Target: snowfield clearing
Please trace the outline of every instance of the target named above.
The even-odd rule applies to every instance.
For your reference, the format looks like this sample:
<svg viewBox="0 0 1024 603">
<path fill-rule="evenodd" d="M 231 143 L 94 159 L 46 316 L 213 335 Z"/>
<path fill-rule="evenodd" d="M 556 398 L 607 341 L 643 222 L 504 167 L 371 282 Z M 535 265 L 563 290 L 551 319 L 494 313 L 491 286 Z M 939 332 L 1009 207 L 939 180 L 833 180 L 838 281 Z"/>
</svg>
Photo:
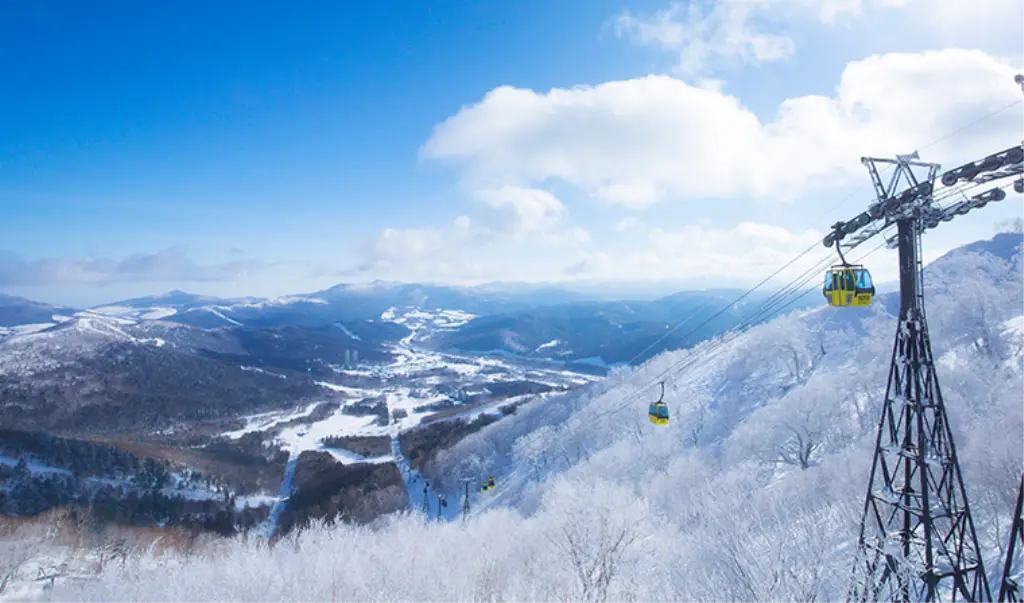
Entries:
<svg viewBox="0 0 1024 603">
<path fill-rule="evenodd" d="M 236 439 L 241 437 L 248 433 L 268 430 L 279 424 L 299 418 L 309 416 L 313 411 L 321 402 L 314 402 L 307 405 L 304 410 L 282 411 L 275 411 L 242 417 L 247 422 L 246 426 L 241 429 L 223 433 L 222 435 L 231 439 Z"/>
<path fill-rule="evenodd" d="M 389 429 L 385 426 L 374 425 L 375 417 L 371 416 L 366 417 L 362 416 L 347 415 L 338 411 L 326 419 L 305 425 L 291 426 L 283 429 L 274 440 L 286 450 L 295 455 L 307 450 L 317 450 L 322 448 L 321 440 L 328 437 L 354 435 L 388 435 Z"/>
</svg>

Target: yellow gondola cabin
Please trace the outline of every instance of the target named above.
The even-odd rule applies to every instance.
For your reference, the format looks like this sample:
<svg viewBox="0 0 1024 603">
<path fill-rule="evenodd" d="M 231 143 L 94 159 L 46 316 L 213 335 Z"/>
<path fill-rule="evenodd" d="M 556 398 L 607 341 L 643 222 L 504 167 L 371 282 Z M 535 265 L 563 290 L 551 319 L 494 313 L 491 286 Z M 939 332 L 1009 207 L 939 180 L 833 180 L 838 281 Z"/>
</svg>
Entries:
<svg viewBox="0 0 1024 603">
<path fill-rule="evenodd" d="M 837 265 L 826 271 L 823 295 L 830 306 L 839 307 L 863 307 L 870 306 L 874 296 L 875 290 L 870 273 L 867 269 L 859 265 Z"/>
<path fill-rule="evenodd" d="M 661 402 L 651 403 L 649 407 L 649 420 L 656 425 L 664 425 L 669 423 L 669 413 L 667 405 Z"/>
<path fill-rule="evenodd" d="M 656 425 L 664 425 L 669 423 L 669 410 L 667 406 L 663 401 L 664 395 L 664 382 L 660 382 L 661 388 L 661 395 L 658 401 L 654 402 L 649 405 L 649 420 Z"/>
</svg>

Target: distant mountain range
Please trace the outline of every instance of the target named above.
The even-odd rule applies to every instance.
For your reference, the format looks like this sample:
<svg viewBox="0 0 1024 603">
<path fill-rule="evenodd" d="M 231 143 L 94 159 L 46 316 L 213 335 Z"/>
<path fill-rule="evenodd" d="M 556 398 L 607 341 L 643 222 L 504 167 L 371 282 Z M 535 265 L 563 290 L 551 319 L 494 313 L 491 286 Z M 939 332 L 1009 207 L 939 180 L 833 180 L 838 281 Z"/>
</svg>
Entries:
<svg viewBox="0 0 1024 603">
<path fill-rule="evenodd" d="M 1022 244 L 1024 237 L 1021 233 L 1004 232 L 996 234 L 992 239 L 979 240 L 953 249 L 934 261 L 930 266 L 939 265 L 951 257 L 966 253 L 976 253 L 989 254 L 1015 265 L 1019 267 L 1024 259 L 1022 255 Z"/>
<path fill-rule="evenodd" d="M 598 294 L 586 294 L 549 286 L 528 286 L 500 287 L 493 285 L 470 287 L 391 283 L 379 281 L 364 285 L 344 284 L 308 294 L 283 296 L 275 299 L 257 298 L 221 298 L 191 294 L 177 289 L 166 294 L 124 300 L 92 308 L 94 313 L 139 319 L 166 320 L 203 328 L 214 328 L 228 326 L 321 326 L 339 322 L 361 321 L 377 319 L 390 308 L 418 307 L 426 310 L 457 309 L 477 315 L 523 310 L 541 305 L 599 299 Z M 9 306 L 0 305 L 0 326 L 11 326 L 32 322 L 40 323 L 51 322 L 50 315 L 54 313 L 70 315 L 78 310 L 49 306 L 19 298 L 7 297 Z"/>
<path fill-rule="evenodd" d="M 652 300 L 604 301 L 551 287 L 473 288 L 375 283 L 368 285 L 340 285 L 315 293 L 269 300 L 253 298 L 222 299 L 176 291 L 83 310 L 0 295 L 0 427 L 105 430 L 155 429 L 178 420 L 201 419 L 292 404 L 298 399 L 323 393 L 305 377 L 326 378 L 351 356 L 369 364 L 391 361 L 393 344 L 413 336 L 412 344 L 439 350 L 478 354 L 493 353 L 561 364 L 570 369 L 602 372 L 610 365 L 645 360 L 665 350 L 688 347 L 736 326 L 760 309 L 768 294 L 756 293 L 727 309 L 743 292 L 736 290 L 683 292 Z M 941 275 L 942 265 L 958 254 L 980 252 L 1019 263 L 1022 235 L 1006 233 L 959 248 L 928 266 L 926 274 Z M 395 308 L 447 309 L 454 312 L 424 314 L 431 327 L 414 332 L 395 315 Z M 898 294 L 881 294 L 876 304 L 893 313 L 898 309 Z M 823 304 L 820 295 L 810 294 L 783 311 Z M 852 309 L 841 320 L 851 319 L 873 309 Z"/>
<path fill-rule="evenodd" d="M 469 323 L 447 325 L 435 332 L 431 340 L 416 342 L 443 350 L 507 354 L 601 367 L 634 359 L 641 361 L 665 349 L 684 347 L 732 327 L 746 316 L 746 308 L 764 298 L 757 295 L 713 317 L 743 292 L 729 289 L 678 293 L 654 300 L 604 301 L 599 293 L 583 293 L 551 286 L 493 284 L 470 287 L 375 282 L 365 285 L 343 284 L 313 293 L 269 299 L 255 298 L 228 299 L 197 295 L 177 290 L 161 295 L 129 299 L 85 310 L 52 306 L 12 297 L 0 309 L 0 325 L 6 325 L 8 334 L 54 328 L 62 321 L 84 317 L 125 320 L 134 323 L 171 323 L 190 326 L 200 331 L 227 329 L 238 332 L 247 341 L 258 341 L 261 330 L 289 328 L 306 338 L 317 339 L 327 332 L 339 345 L 358 350 L 364 359 L 372 359 L 382 344 L 407 336 L 408 330 L 381 318 L 392 308 L 451 309 L 468 313 Z M 817 299 L 807 297 L 805 303 L 818 303 Z M 645 349 L 667 332 L 652 348 Z"/>
</svg>

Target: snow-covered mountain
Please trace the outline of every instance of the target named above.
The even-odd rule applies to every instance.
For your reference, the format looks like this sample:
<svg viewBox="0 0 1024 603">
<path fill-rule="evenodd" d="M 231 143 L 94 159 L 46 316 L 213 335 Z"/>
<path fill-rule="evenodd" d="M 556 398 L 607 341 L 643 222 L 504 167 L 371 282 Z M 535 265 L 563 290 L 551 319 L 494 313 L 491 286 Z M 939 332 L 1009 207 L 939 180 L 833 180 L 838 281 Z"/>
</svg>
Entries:
<svg viewBox="0 0 1024 603">
<path fill-rule="evenodd" d="M 466 523 L 426 523 L 414 512 L 371 528 L 342 525 L 312 529 L 301 536 L 301 546 L 271 551 L 240 542 L 216 550 L 217 562 L 205 562 L 206 552 L 191 552 L 199 563 L 154 565 L 144 554 L 125 571 L 109 571 L 60 586 L 63 597 L 90 600 L 119 600 L 235 598 L 347 599 L 714 600 L 844 599 L 896 323 L 887 302 L 865 312 L 828 308 L 806 309 L 739 333 L 704 342 L 692 349 L 663 353 L 637 369 L 621 369 L 585 389 L 522 406 L 512 418 L 489 425 L 437 456 L 421 470 L 432 485 L 459 501 L 464 479 L 496 476 L 496 490 L 470 493 L 471 517 Z M 940 381 L 991 582 L 1001 572 L 1001 552 L 1022 469 L 1024 373 L 1020 235 L 991 244 L 964 247 L 929 265 L 925 275 L 928 320 Z M 662 378 L 673 421 L 666 427 L 653 427 L 644 416 Z"/>
<path fill-rule="evenodd" d="M 340 284 L 324 290 L 307 294 L 282 296 L 277 298 L 248 298 L 224 299 L 173 291 L 163 295 L 138 298 L 117 302 L 93 310 L 134 318 L 145 316 L 206 328 L 225 326 L 320 326 L 337 322 L 351 322 L 377 318 L 390 308 L 419 308 L 429 311 L 454 308 L 475 314 L 486 314 L 503 311 L 519 310 L 540 305 L 591 299 L 594 295 L 587 295 L 556 287 L 517 287 L 505 288 L 496 286 L 464 287 L 423 284 L 408 284 L 377 281 L 364 284 Z"/>
<path fill-rule="evenodd" d="M 18 297 L 0 294 L 0 336 L 10 327 L 22 327 L 21 331 L 34 330 L 27 325 L 47 325 L 52 324 L 77 311 L 71 308 L 42 303 Z"/>
<path fill-rule="evenodd" d="M 68 429 L 81 433 L 150 431 L 181 423 L 287 406 L 322 392 L 307 378 L 332 374 L 331 366 L 344 364 L 354 353 L 367 362 L 383 362 L 392 357 L 386 345 L 409 334 L 407 327 L 384 321 L 305 327 L 250 328 L 239 326 L 205 329 L 152 317 L 152 308 L 146 305 L 144 313 L 123 304 L 76 312 L 57 323 L 34 325 L 32 329 L 10 329 L 0 336 L 0 427 L 34 429 Z M 246 366 L 264 367 L 264 372 L 246 371 Z M 283 380 L 274 374 L 292 377 Z"/>
</svg>

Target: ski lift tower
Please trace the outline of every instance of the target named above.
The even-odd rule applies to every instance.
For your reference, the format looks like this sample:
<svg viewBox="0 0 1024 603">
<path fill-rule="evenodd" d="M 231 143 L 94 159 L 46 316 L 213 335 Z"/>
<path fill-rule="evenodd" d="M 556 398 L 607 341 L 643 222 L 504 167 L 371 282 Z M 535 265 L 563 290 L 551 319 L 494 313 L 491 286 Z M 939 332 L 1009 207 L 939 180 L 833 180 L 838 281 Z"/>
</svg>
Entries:
<svg viewBox="0 0 1024 603">
<path fill-rule="evenodd" d="M 464 522 L 468 517 L 471 509 L 469 493 L 469 485 L 472 480 L 469 478 L 462 478 L 461 481 L 463 482 L 465 490 L 464 498 L 462 508 L 462 516 Z"/>
<path fill-rule="evenodd" d="M 887 241 L 889 248 L 899 250 L 900 312 L 859 537 L 849 599 L 861 601 L 933 601 L 943 599 L 992 600 L 934 364 L 924 310 L 921 244 L 922 233 L 969 211 L 1006 198 L 1006 191 L 998 187 L 968 198 L 964 191 L 999 178 L 1019 177 L 1024 167 L 1024 148 L 1017 146 L 942 174 L 941 183 L 964 199 L 942 208 L 934 204 L 933 192 L 940 165 L 920 161 L 917 152 L 894 158 L 861 158 L 869 172 L 878 199 L 851 221 L 835 223 L 823 242 L 827 248 L 842 243 L 851 248 L 895 224 L 898 233 Z M 884 182 L 877 166 L 887 164 L 895 168 L 890 180 Z"/>
<path fill-rule="evenodd" d="M 878 198 L 868 209 L 847 222 L 837 222 L 823 241 L 824 247 L 854 247 L 894 224 L 898 232 L 886 243 L 899 251 L 900 309 L 886 392 L 863 511 L 849 600 L 930 603 L 934 601 L 991 603 L 992 598 L 939 384 L 925 317 L 921 238 L 923 232 L 1008 196 L 1005 189 L 997 186 L 968 198 L 967 191 L 999 178 L 1015 178 L 1013 189 L 1024 194 L 1024 145 L 1018 145 L 942 174 L 942 200 L 964 199 L 939 208 L 933 196 L 939 164 L 921 162 L 917 152 L 892 159 L 862 158 Z M 887 183 L 881 176 L 880 164 L 895 168 Z M 1024 76 L 1017 76 L 1014 81 L 1024 89 Z"/>
<path fill-rule="evenodd" d="M 939 164 L 920 162 L 916 153 L 891 159 L 864 158 L 878 198 L 866 213 L 897 225 L 895 245 L 899 252 L 900 314 L 860 532 L 851 600 L 938 601 L 949 588 L 972 602 L 991 598 L 932 356 L 924 310 L 921 241 L 924 215 L 932 208 L 932 194 Z M 896 167 L 888 186 L 884 184 L 876 167 L 885 162 Z M 926 170 L 926 176 L 919 181 L 914 168 Z M 898 193 L 901 180 L 909 187 Z M 837 239 L 844 230 L 836 229 Z"/>
</svg>

